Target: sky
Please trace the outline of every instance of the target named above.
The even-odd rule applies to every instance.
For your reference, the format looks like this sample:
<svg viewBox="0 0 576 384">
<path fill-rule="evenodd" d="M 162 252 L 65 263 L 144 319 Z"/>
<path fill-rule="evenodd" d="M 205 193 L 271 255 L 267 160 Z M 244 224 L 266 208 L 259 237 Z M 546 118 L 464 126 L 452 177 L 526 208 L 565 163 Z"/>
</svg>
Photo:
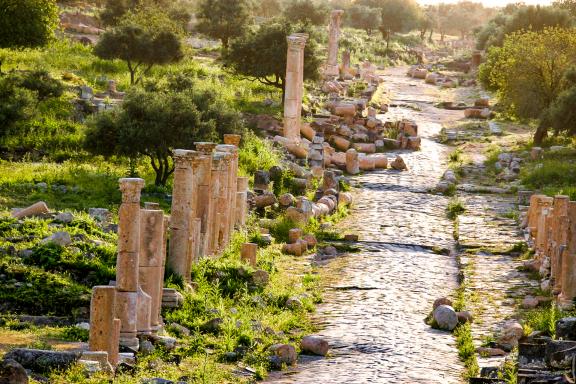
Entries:
<svg viewBox="0 0 576 384">
<path fill-rule="evenodd" d="M 509 3 L 514 3 L 521 2 L 518 0 L 474 0 L 477 2 L 481 2 L 484 6 L 491 7 L 500 6 L 504 6 Z M 418 0 L 419 3 L 424 4 L 435 4 L 443 2 L 450 3 L 454 3 L 459 1 L 457 0 Z M 524 3 L 529 4 L 537 4 L 550 5 L 554 0 L 523 0 Z"/>
</svg>

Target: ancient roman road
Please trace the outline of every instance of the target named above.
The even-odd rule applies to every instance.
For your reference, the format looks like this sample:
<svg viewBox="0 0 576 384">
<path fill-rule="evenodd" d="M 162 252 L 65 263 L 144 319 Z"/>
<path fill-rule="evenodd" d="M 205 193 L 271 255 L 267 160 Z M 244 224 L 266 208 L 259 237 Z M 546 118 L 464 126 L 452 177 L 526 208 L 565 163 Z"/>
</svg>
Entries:
<svg viewBox="0 0 576 384">
<path fill-rule="evenodd" d="M 300 363 L 298 369 L 272 376 L 268 381 L 278 383 L 410 383 L 443 384 L 460 383 L 463 370 L 452 334 L 433 330 L 423 322 L 436 298 L 453 293 L 457 286 L 458 270 L 455 257 L 436 253 L 432 249 L 453 249 L 453 223 L 446 218 L 447 197 L 428 192 L 434 188 L 447 166 L 447 159 L 451 149 L 436 142 L 433 137 L 440 132 L 442 125 L 462 118 L 462 113 L 436 109 L 433 104 L 451 95 L 419 80 L 413 80 L 405 76 L 407 68 L 390 68 L 383 75 L 393 106 L 388 114 L 378 117 L 395 120 L 399 116 L 406 116 L 417 121 L 422 139 L 422 150 L 418 152 L 401 152 L 409 168 L 406 172 L 386 170 L 363 174 L 353 179 L 360 185 L 357 191 L 353 213 L 340 224 L 342 231 L 358 233 L 362 250 L 331 263 L 324 267 L 330 277 L 323 304 L 319 306 L 316 316 L 321 327 L 320 335 L 328 339 L 331 345 L 332 356 L 326 359 L 306 359 Z"/>
</svg>

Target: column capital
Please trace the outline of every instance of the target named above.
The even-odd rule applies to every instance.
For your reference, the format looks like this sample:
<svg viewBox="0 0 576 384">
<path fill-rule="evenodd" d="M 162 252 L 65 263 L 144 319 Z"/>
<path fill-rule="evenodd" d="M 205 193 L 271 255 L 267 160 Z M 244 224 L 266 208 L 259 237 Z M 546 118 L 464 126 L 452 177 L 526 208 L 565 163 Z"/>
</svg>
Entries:
<svg viewBox="0 0 576 384">
<path fill-rule="evenodd" d="M 307 35 L 303 34 L 294 34 L 287 37 L 288 48 L 291 49 L 295 50 L 299 50 L 304 49 L 307 39 Z"/>
<path fill-rule="evenodd" d="M 191 162 L 194 157 L 198 152 L 190 150 L 176 149 L 173 152 L 173 156 L 175 168 L 188 168 L 191 166 Z"/>
<path fill-rule="evenodd" d="M 120 178 L 119 181 L 120 189 L 122 193 L 122 203 L 140 203 L 141 191 L 145 184 L 144 180 L 140 178 Z"/>
<path fill-rule="evenodd" d="M 195 144 L 197 151 L 198 151 L 204 154 L 212 154 L 217 145 L 216 143 L 208 142 L 196 142 L 193 144 Z"/>
<path fill-rule="evenodd" d="M 224 134 L 223 138 L 224 140 L 224 144 L 229 145 L 233 145 L 237 147 L 239 147 L 242 137 L 241 135 L 237 134 Z"/>
</svg>

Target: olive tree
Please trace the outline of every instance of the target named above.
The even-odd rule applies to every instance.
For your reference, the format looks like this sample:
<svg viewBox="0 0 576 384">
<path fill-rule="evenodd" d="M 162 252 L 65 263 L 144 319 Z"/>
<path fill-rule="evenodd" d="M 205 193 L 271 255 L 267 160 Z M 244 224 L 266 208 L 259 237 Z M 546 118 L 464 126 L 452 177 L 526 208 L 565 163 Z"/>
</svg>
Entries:
<svg viewBox="0 0 576 384">
<path fill-rule="evenodd" d="M 252 4 L 249 0 L 201 0 L 199 5 L 197 30 L 202 33 L 210 37 L 220 40 L 224 49 L 227 49 L 231 39 L 242 35 L 248 28 L 252 22 L 251 8 Z"/>
<path fill-rule="evenodd" d="M 191 91 L 180 92 L 170 89 L 151 91 L 132 88 L 119 108 L 109 112 L 99 114 L 90 122 L 86 137 L 86 148 L 93 153 L 106 156 L 119 155 L 134 159 L 141 156 L 147 157 L 156 175 L 155 185 L 164 186 L 174 171 L 174 165 L 172 159 L 172 151 L 177 148 L 193 148 L 194 142 L 203 141 L 216 141 L 223 133 L 234 133 L 241 129 L 241 120 L 239 114 L 233 110 L 212 91 Z"/>
</svg>

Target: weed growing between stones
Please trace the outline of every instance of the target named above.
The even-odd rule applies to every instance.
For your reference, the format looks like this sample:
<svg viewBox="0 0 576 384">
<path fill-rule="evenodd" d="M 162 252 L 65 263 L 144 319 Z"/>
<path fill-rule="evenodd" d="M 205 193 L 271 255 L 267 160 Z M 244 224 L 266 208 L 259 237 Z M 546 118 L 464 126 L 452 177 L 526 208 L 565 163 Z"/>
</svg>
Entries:
<svg viewBox="0 0 576 384">
<path fill-rule="evenodd" d="M 450 200 L 447 207 L 447 215 L 451 220 L 455 220 L 459 215 L 463 214 L 466 210 L 463 201 L 458 198 L 455 197 Z"/>
<path fill-rule="evenodd" d="M 469 323 L 459 325 L 454 331 L 459 355 L 466 368 L 465 377 L 468 378 L 476 376 L 479 372 L 479 368 L 472 336 L 471 327 Z"/>
</svg>

